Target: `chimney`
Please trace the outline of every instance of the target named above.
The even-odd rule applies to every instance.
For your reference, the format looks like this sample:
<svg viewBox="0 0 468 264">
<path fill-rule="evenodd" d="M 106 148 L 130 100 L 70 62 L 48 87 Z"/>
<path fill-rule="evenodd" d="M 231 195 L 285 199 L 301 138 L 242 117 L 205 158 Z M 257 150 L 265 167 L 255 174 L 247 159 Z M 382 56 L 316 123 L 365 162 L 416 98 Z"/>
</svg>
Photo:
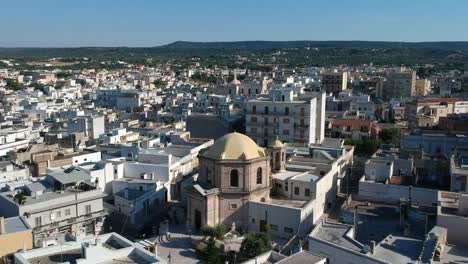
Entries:
<svg viewBox="0 0 468 264">
<path fill-rule="evenodd" d="M 5 221 L 4 217 L 0 217 L 0 235 L 6 233 L 5 226 Z"/>
</svg>

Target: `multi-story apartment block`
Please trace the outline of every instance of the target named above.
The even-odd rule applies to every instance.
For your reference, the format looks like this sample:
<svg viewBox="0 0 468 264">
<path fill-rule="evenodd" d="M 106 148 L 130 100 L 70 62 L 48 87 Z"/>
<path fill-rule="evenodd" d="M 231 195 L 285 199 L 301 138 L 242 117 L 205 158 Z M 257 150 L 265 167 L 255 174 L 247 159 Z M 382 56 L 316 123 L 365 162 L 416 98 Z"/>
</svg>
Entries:
<svg viewBox="0 0 468 264">
<path fill-rule="evenodd" d="M 260 98 L 248 101 L 245 105 L 246 113 L 246 134 L 260 145 L 267 146 L 274 141 L 276 136 L 283 142 L 288 142 L 303 143 L 307 144 L 312 143 L 320 143 L 323 139 L 323 130 L 322 122 L 324 110 L 324 93 L 318 96 L 309 100 L 297 100 L 293 98 L 292 91 L 285 91 L 279 99 L 272 96 L 269 98 Z"/>
<path fill-rule="evenodd" d="M 8 161 L 2 161 L 0 164 L 0 191 L 7 189 L 14 188 L 15 186 L 24 184 L 30 182 L 30 173 L 28 169 L 22 166 L 15 165 Z"/>
<path fill-rule="evenodd" d="M 0 130 L 0 156 L 6 155 L 10 151 L 19 149 L 24 148 L 28 146 L 30 141 L 35 137 L 31 128 L 30 127 L 16 126 L 10 126 L 6 127 L 2 127 Z"/>
<path fill-rule="evenodd" d="M 103 198 L 105 196 L 100 189 L 97 189 L 91 185 L 90 176 L 75 168 L 71 167 L 69 169 L 52 173 L 41 181 L 26 185 L 21 189 L 6 193 L 0 194 L 0 214 L 6 217 L 24 216 L 31 227 L 33 231 L 34 247 L 40 247 L 53 245 L 63 240 L 65 236 L 70 235 L 77 237 L 99 234 L 102 226 L 104 217 L 106 213 L 103 206 Z"/>
<path fill-rule="evenodd" d="M 439 118 L 444 117 L 451 114 L 459 114 L 468 113 L 468 102 L 461 99 L 453 98 L 431 98 L 427 99 L 421 99 L 415 100 L 406 104 L 405 114 L 408 121 L 408 125 L 411 127 L 431 127 L 438 124 Z"/>
<path fill-rule="evenodd" d="M 105 133 L 105 123 L 104 125 L 105 120 L 104 116 L 95 116 L 93 117 L 88 116 L 84 117 L 79 117 L 68 122 L 68 133 L 84 133 L 86 137 L 87 137 L 91 140 L 95 140 L 99 139 L 99 136 Z"/>
<path fill-rule="evenodd" d="M 468 131 L 468 114 L 450 114 L 446 116 L 448 117 L 440 117 L 439 120 L 439 130 L 447 131 L 448 132 L 463 133 L 467 133 Z"/>
<path fill-rule="evenodd" d="M 347 89 L 347 85 L 348 79 L 347 72 L 327 72 L 322 74 L 322 90 L 327 92 L 328 93 L 332 93 L 336 94 L 342 91 Z"/>
<path fill-rule="evenodd" d="M 143 248 L 142 244 L 135 243 L 116 233 L 108 233 L 93 237 L 88 237 L 80 240 L 70 241 L 66 243 L 45 248 L 39 248 L 31 250 L 17 252 L 14 256 L 14 263 L 19 264 L 42 263 L 70 263 L 89 264 L 122 263 L 133 264 L 131 263 L 150 264 L 166 264 L 168 262 L 154 254 Z"/>
<path fill-rule="evenodd" d="M 96 105 L 100 107 L 125 110 L 137 108 L 142 105 L 142 100 L 144 96 L 143 93 L 136 90 L 130 90 L 108 89 L 100 89 L 96 91 Z"/>
<path fill-rule="evenodd" d="M 378 138 L 379 128 L 375 122 L 370 120 L 356 119 L 332 119 L 330 122 L 330 133 L 331 137 L 338 138 L 345 138 L 354 140 L 373 139 Z"/>
<path fill-rule="evenodd" d="M 417 95 L 416 90 L 416 71 L 409 71 L 407 72 L 392 72 L 388 73 L 386 81 L 377 90 L 377 96 L 382 98 L 388 100 L 392 98 L 409 97 Z"/>
<path fill-rule="evenodd" d="M 425 96 L 430 92 L 431 86 L 431 81 L 426 79 L 417 79 L 415 85 L 415 95 L 418 96 Z"/>
</svg>

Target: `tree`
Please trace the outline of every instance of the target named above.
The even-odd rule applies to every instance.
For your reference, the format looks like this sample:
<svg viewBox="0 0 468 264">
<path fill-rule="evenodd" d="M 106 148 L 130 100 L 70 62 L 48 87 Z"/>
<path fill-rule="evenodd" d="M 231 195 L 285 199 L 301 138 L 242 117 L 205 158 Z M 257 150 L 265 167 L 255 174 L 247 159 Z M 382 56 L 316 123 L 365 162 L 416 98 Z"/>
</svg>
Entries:
<svg viewBox="0 0 468 264">
<path fill-rule="evenodd" d="M 56 75 L 57 78 L 61 78 L 65 79 L 70 77 L 71 75 L 70 73 L 64 72 L 58 72 Z"/>
<path fill-rule="evenodd" d="M 388 128 L 382 129 L 379 133 L 379 139 L 383 141 L 386 144 L 393 144 L 397 145 L 399 144 L 400 134 L 400 129 L 395 127 L 391 127 L 393 128 Z"/>
<path fill-rule="evenodd" d="M 34 87 L 34 90 L 38 90 L 44 93 L 46 93 L 45 90 L 45 86 L 39 83 L 31 83 L 33 84 L 29 85 L 29 87 Z"/>
<path fill-rule="evenodd" d="M 205 236 L 212 236 L 210 237 L 214 236 L 214 228 L 208 225 L 203 225 L 200 229 L 201 233 Z"/>
<path fill-rule="evenodd" d="M 244 260 L 251 259 L 264 253 L 272 249 L 272 244 L 269 235 L 265 233 L 248 233 L 245 238 L 241 245 L 240 252 L 240 257 Z"/>
<path fill-rule="evenodd" d="M 214 264 L 223 263 L 223 258 L 220 252 L 220 250 L 215 241 L 214 237 L 210 236 L 206 243 L 206 246 L 202 249 L 199 250 L 199 256 L 201 260 L 205 263 L 210 264 Z"/>
<path fill-rule="evenodd" d="M 15 201 L 19 204 L 23 204 L 23 203 L 26 199 L 26 198 L 23 193 L 17 193 L 14 197 L 14 201 Z"/>
<path fill-rule="evenodd" d="M 13 79 L 7 79 L 6 84 L 6 88 L 9 89 L 14 90 L 18 90 L 20 86 L 19 85 L 18 81 Z"/>
<path fill-rule="evenodd" d="M 152 82 L 155 87 L 163 87 L 167 85 L 167 82 L 165 81 L 163 81 L 159 79 L 157 80 L 156 80 Z"/>
<path fill-rule="evenodd" d="M 370 156 L 374 154 L 380 147 L 381 145 L 381 141 L 377 140 L 370 139 L 358 140 L 354 140 L 348 139 L 343 143 L 346 145 L 350 145 L 355 146 L 355 151 L 354 153 L 359 156 Z"/>
<path fill-rule="evenodd" d="M 213 227 L 206 225 L 202 226 L 200 231 L 204 236 L 208 236 L 217 238 L 218 239 L 222 239 L 224 235 L 227 231 L 227 227 L 225 225 L 221 224 L 217 225 L 218 226 Z"/>
</svg>

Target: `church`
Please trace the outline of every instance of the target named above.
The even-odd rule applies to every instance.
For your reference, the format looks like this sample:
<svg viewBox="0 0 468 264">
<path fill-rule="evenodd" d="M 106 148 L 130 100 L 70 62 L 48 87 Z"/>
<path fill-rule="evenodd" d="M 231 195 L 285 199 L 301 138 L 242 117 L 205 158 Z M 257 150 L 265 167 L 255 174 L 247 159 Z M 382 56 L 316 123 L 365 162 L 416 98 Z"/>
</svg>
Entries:
<svg viewBox="0 0 468 264">
<path fill-rule="evenodd" d="M 204 225 L 215 226 L 219 224 L 230 226 L 233 222 L 238 226 L 247 227 L 249 223 L 249 202 L 264 202 L 269 200 L 272 181 L 271 176 L 272 172 L 284 171 L 285 167 L 286 153 L 284 145 L 278 140 L 274 141 L 267 149 L 260 147 L 248 136 L 238 133 L 229 133 L 219 139 L 210 147 L 199 153 L 199 173 L 197 182 L 187 190 L 187 227 L 197 230 Z M 266 228 L 266 222 L 264 227 L 260 226 L 260 229 Z"/>
</svg>

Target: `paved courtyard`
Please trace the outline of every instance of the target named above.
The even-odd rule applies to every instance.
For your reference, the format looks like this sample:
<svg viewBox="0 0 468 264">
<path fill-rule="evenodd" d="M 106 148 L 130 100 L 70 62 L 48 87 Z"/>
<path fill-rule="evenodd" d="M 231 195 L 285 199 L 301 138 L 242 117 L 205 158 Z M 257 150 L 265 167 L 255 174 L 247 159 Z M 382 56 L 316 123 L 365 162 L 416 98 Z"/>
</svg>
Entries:
<svg viewBox="0 0 468 264">
<path fill-rule="evenodd" d="M 172 256 L 171 257 L 171 263 L 184 263 L 182 264 L 201 263 L 197 259 L 196 253 L 192 245 L 191 241 L 197 241 L 203 238 L 200 236 L 190 236 L 187 229 L 182 226 L 173 227 L 169 227 L 170 233 L 170 238 L 165 236 L 158 237 L 154 237 L 148 240 L 157 241 L 158 245 L 158 256 L 168 261 L 169 261 L 168 255 Z"/>
</svg>

